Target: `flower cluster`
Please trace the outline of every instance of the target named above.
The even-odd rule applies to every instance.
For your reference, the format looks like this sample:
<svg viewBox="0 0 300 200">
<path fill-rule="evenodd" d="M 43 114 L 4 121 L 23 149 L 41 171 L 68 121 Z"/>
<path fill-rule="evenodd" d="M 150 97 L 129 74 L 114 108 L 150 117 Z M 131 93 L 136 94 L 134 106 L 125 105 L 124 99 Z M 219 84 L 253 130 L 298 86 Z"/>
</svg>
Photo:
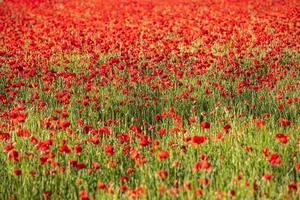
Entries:
<svg viewBox="0 0 300 200">
<path fill-rule="evenodd" d="M 0 188 L 0 199 L 158 199 L 162 198 L 195 199 L 296 199 L 300 198 L 300 25 L 299 1 L 225 0 L 194 0 L 139 1 L 99 0 L 82 1 L 78 0 L 2 0 L 0 4 L 0 176 L 2 182 Z"/>
</svg>

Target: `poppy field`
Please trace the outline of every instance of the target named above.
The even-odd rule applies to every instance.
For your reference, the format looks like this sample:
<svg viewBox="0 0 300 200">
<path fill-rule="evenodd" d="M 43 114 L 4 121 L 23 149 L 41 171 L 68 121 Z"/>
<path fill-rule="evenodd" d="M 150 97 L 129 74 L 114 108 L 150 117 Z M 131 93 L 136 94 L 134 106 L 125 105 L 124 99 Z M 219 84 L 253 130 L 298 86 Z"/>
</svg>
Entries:
<svg viewBox="0 0 300 200">
<path fill-rule="evenodd" d="M 287 200 L 300 199 L 300 2 L 296 0 L 283 1 L 269 0 L 163 0 L 128 1 L 114 0 L 1 0 L 0 5 L 0 199 L 7 200 L 32 199 L 79 199 L 83 200 L 114 199 L 239 199 L 243 200 L 258 199 L 282 199 Z"/>
</svg>

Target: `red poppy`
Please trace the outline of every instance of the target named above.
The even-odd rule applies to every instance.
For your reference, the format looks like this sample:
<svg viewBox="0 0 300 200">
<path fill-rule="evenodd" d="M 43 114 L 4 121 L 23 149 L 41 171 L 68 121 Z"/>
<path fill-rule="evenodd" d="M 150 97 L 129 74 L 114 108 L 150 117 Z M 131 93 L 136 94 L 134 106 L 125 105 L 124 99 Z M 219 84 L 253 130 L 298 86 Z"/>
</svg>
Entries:
<svg viewBox="0 0 300 200">
<path fill-rule="evenodd" d="M 80 154 L 82 151 L 82 147 L 79 145 L 75 145 L 73 148 L 73 149 L 76 154 Z"/>
<path fill-rule="evenodd" d="M 29 137 L 30 135 L 30 131 L 29 133 L 28 129 L 24 128 L 20 130 L 19 129 L 18 136 L 23 137 Z"/>
<path fill-rule="evenodd" d="M 163 160 L 169 158 L 169 152 L 166 150 L 162 150 L 157 154 L 159 155 L 157 155 L 159 160 Z"/>
<path fill-rule="evenodd" d="M 119 182 L 127 182 L 129 180 L 129 176 L 121 176 L 119 180 L 121 181 Z"/>
<path fill-rule="evenodd" d="M 14 173 L 16 176 L 20 176 L 22 174 L 22 170 L 18 168 L 16 168 L 15 170 L 14 168 Z"/>
<path fill-rule="evenodd" d="M 200 170 L 201 169 L 205 169 L 206 171 L 210 171 L 211 169 L 212 168 L 210 163 L 206 160 L 203 160 L 198 162 L 193 166 L 193 170 L 196 171 Z"/>
<path fill-rule="evenodd" d="M 156 114 L 154 118 L 155 118 L 155 120 L 159 121 L 162 117 L 160 114 Z"/>
<path fill-rule="evenodd" d="M 121 185 L 120 188 L 121 193 L 122 192 L 126 192 L 128 189 L 129 188 L 125 185 Z"/>
<path fill-rule="evenodd" d="M 288 142 L 289 138 L 290 137 L 286 134 L 279 133 L 275 135 L 275 138 L 281 142 L 282 144 L 286 144 Z"/>
<path fill-rule="evenodd" d="M 265 173 L 262 178 L 264 181 L 268 181 L 272 179 L 272 174 L 270 173 Z"/>
<path fill-rule="evenodd" d="M 205 122 L 201 122 L 200 125 L 203 129 L 208 129 L 212 126 L 211 125 L 209 122 L 203 121 Z"/>
<path fill-rule="evenodd" d="M 269 158 L 268 162 L 273 165 L 277 165 L 281 164 L 282 161 L 280 159 L 280 155 L 276 153 L 274 153 L 270 155 Z"/>
<path fill-rule="evenodd" d="M 300 162 L 295 165 L 295 169 L 299 172 L 300 172 Z"/>
<path fill-rule="evenodd" d="M 108 144 L 104 145 L 104 149 L 103 147 L 105 153 L 108 155 L 113 156 L 115 154 L 114 149 L 114 147 L 112 145 Z"/>
<path fill-rule="evenodd" d="M 89 200 L 90 198 L 88 196 L 88 192 L 84 190 L 81 190 L 80 193 L 80 199 L 83 200 Z"/>
<path fill-rule="evenodd" d="M 107 188 L 106 184 L 100 181 L 97 183 L 97 187 L 99 190 L 103 190 Z"/>
<path fill-rule="evenodd" d="M 71 151 L 71 149 L 65 144 L 63 145 L 59 148 L 59 150 L 62 154 L 63 153 L 69 154 Z"/>
<path fill-rule="evenodd" d="M 226 132 L 227 132 L 231 129 L 231 125 L 229 124 L 225 124 L 223 128 L 225 131 Z"/>
<path fill-rule="evenodd" d="M 162 129 L 158 130 L 157 134 L 158 132 L 158 135 L 165 135 L 167 131 L 165 128 L 160 128 Z"/>
<path fill-rule="evenodd" d="M 20 156 L 18 151 L 14 149 L 13 149 L 9 151 L 8 156 L 8 160 L 14 159 L 14 161 L 19 161 L 20 160 Z"/>
<path fill-rule="evenodd" d="M 13 149 L 14 148 L 12 143 L 7 143 L 5 147 L 4 148 L 4 152 L 7 152 Z"/>
<path fill-rule="evenodd" d="M 204 143 L 208 138 L 209 137 L 205 136 L 196 135 L 192 137 L 192 140 L 193 144 L 199 145 L 200 144 Z"/>
<path fill-rule="evenodd" d="M 64 130 L 70 126 L 70 122 L 69 121 L 65 121 L 60 124 L 60 128 Z"/>
<path fill-rule="evenodd" d="M 134 169 L 132 168 L 128 168 L 127 171 L 128 174 L 130 174 L 134 173 Z"/>
<path fill-rule="evenodd" d="M 198 117 L 192 116 L 189 117 L 189 122 L 192 123 L 196 122 L 197 118 Z"/>
<path fill-rule="evenodd" d="M 288 190 L 291 191 L 296 191 L 298 186 L 297 182 L 291 182 L 288 186 Z"/>
<path fill-rule="evenodd" d="M 46 198 L 46 199 L 50 197 L 51 193 L 51 192 L 48 191 L 44 191 L 43 194 L 44 198 Z"/>
<path fill-rule="evenodd" d="M 165 170 L 159 170 L 158 174 L 160 178 L 162 178 L 163 179 L 168 177 L 168 172 Z"/>
<path fill-rule="evenodd" d="M 292 123 L 288 120 L 283 118 L 279 118 L 278 121 L 280 125 L 284 126 L 288 126 Z"/>
<path fill-rule="evenodd" d="M 200 196 L 199 195 L 201 196 L 205 194 L 204 190 L 200 188 L 197 188 L 194 192 L 195 197 L 196 196 Z"/>
<path fill-rule="evenodd" d="M 265 123 L 263 119 L 260 119 L 256 121 L 256 126 L 259 128 L 261 128 Z"/>
<path fill-rule="evenodd" d="M 147 136 L 142 136 L 140 139 L 140 145 L 143 146 L 148 146 L 151 142 L 149 137 Z"/>
</svg>

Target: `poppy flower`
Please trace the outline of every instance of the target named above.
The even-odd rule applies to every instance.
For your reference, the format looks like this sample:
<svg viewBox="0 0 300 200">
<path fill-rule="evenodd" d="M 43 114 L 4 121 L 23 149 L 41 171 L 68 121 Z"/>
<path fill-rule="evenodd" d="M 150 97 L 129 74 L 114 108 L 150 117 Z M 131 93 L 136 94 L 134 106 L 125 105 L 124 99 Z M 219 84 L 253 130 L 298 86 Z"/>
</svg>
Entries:
<svg viewBox="0 0 300 200">
<path fill-rule="evenodd" d="M 280 155 L 276 153 L 274 153 L 270 155 L 269 158 L 268 162 L 272 165 L 277 165 L 281 164 L 282 161 L 280 159 Z"/>
<path fill-rule="evenodd" d="M 164 128 L 160 128 L 162 129 L 158 130 L 157 134 L 158 132 L 158 135 L 165 135 L 167 130 Z"/>
<path fill-rule="evenodd" d="M 226 133 L 231 129 L 231 125 L 227 123 L 228 124 L 225 124 L 223 128 Z"/>
<path fill-rule="evenodd" d="M 195 189 L 194 194 L 196 196 L 201 196 L 205 194 L 204 190 L 200 188 L 196 188 L 198 189 Z"/>
<path fill-rule="evenodd" d="M 196 171 L 200 171 L 198 170 L 203 169 L 207 171 L 210 171 L 212 167 L 210 163 L 206 160 L 201 160 L 203 161 L 200 161 L 194 164 L 196 165 L 193 166 L 193 170 Z"/>
<path fill-rule="evenodd" d="M 22 174 L 22 170 L 18 168 L 16 168 L 15 170 L 14 168 L 14 173 L 16 176 L 20 176 Z"/>
<path fill-rule="evenodd" d="M 237 196 L 236 195 L 236 191 L 234 190 L 230 190 L 230 192 L 229 193 L 231 197 Z"/>
<path fill-rule="evenodd" d="M 281 112 L 284 108 L 284 105 L 283 104 L 279 104 L 278 108 Z"/>
<path fill-rule="evenodd" d="M 27 113 L 23 112 L 19 112 L 21 113 L 17 113 L 17 121 L 21 123 L 22 123 L 26 120 L 27 116 Z"/>
<path fill-rule="evenodd" d="M 295 169 L 299 172 L 300 172 L 300 163 L 298 163 L 295 165 Z"/>
<path fill-rule="evenodd" d="M 200 144 L 204 143 L 208 138 L 209 137 L 205 136 L 196 135 L 192 137 L 192 140 L 193 144 L 199 145 Z"/>
<path fill-rule="evenodd" d="M 158 175 L 159 177 L 163 179 L 168 177 L 168 172 L 165 170 L 159 170 Z"/>
<path fill-rule="evenodd" d="M 89 196 L 88 198 L 88 192 L 86 190 L 82 190 L 78 193 L 80 193 L 79 196 L 80 194 L 80 199 L 83 200 L 90 200 Z"/>
<path fill-rule="evenodd" d="M 281 142 L 282 144 L 286 144 L 288 142 L 289 138 L 290 137 L 286 134 L 279 133 L 275 135 L 275 138 Z"/>
<path fill-rule="evenodd" d="M 104 151 L 107 155 L 112 156 L 115 154 L 114 149 L 115 148 L 111 145 L 109 144 L 105 144 L 107 145 L 103 145 L 105 146 L 103 147 Z"/>
<path fill-rule="evenodd" d="M 79 169 L 83 169 L 87 167 L 86 166 L 85 164 L 81 162 L 77 162 L 75 165 L 75 168 Z"/>
<path fill-rule="evenodd" d="M 12 143 L 7 143 L 4 148 L 4 152 L 8 152 L 14 148 Z"/>
<path fill-rule="evenodd" d="M 121 182 L 127 182 L 129 180 L 129 176 L 121 176 L 119 180 Z"/>
<path fill-rule="evenodd" d="M 120 189 L 121 192 L 126 192 L 128 189 L 129 188 L 125 185 L 121 185 L 119 189 Z"/>
<path fill-rule="evenodd" d="M 75 145 L 73 148 L 73 149 L 76 154 L 80 154 L 82 151 L 82 147 L 79 145 Z"/>
<path fill-rule="evenodd" d="M 209 179 L 207 178 L 198 178 L 197 181 L 200 185 L 207 185 L 205 186 L 209 185 Z"/>
<path fill-rule="evenodd" d="M 52 192 L 46 191 L 44 191 L 43 194 L 44 198 L 46 199 L 50 197 L 51 193 Z"/>
<path fill-rule="evenodd" d="M 169 152 L 166 150 L 161 150 L 158 154 L 157 156 L 159 160 L 164 160 L 168 158 L 169 158 Z"/>
<path fill-rule="evenodd" d="M 272 174 L 270 173 L 265 173 L 262 178 L 264 181 L 268 181 L 272 179 Z"/>
<path fill-rule="evenodd" d="M 205 122 L 201 122 L 200 125 L 203 129 L 208 129 L 212 126 L 211 125 L 209 122 L 203 121 Z"/>
<path fill-rule="evenodd" d="M 99 190 L 103 190 L 107 188 L 106 184 L 100 181 L 98 181 L 97 186 L 97 187 Z"/>
<path fill-rule="evenodd" d="M 296 191 L 298 186 L 297 182 L 291 182 L 288 186 L 288 190 L 291 191 Z"/>
<path fill-rule="evenodd" d="M 130 174 L 134 173 L 134 169 L 132 168 L 128 168 L 127 171 L 128 174 Z"/>
<path fill-rule="evenodd" d="M 265 123 L 263 119 L 260 119 L 256 121 L 256 127 L 261 128 Z"/>
<path fill-rule="evenodd" d="M 61 129 L 65 130 L 67 128 L 70 126 L 70 122 L 69 121 L 65 121 L 60 124 Z"/>
<path fill-rule="evenodd" d="M 100 169 L 100 164 L 96 162 L 93 162 L 92 164 L 93 168 L 98 169 Z"/>
<path fill-rule="evenodd" d="M 189 122 L 192 123 L 196 122 L 197 118 L 198 117 L 192 116 L 189 117 Z"/>
<path fill-rule="evenodd" d="M 140 139 L 140 145 L 143 146 L 148 146 L 151 142 L 149 137 L 147 136 L 142 136 Z"/>
<path fill-rule="evenodd" d="M 21 137 L 29 137 L 30 135 L 30 131 L 29 133 L 28 129 L 24 128 L 20 130 L 19 129 L 18 136 Z"/>
<path fill-rule="evenodd" d="M 62 154 L 63 153 L 69 154 L 71 151 L 71 149 L 65 144 L 61 146 L 59 150 Z"/>
<path fill-rule="evenodd" d="M 155 118 L 156 121 L 158 121 L 163 117 L 159 114 L 156 114 L 154 118 Z"/>
<path fill-rule="evenodd" d="M 283 118 L 279 118 L 278 121 L 281 126 L 288 126 L 292 123 L 288 120 Z"/>
<path fill-rule="evenodd" d="M 10 160 L 15 159 L 13 160 L 18 162 L 20 159 L 20 155 L 18 151 L 14 149 L 13 149 L 9 151 L 8 156 L 8 160 Z"/>
</svg>

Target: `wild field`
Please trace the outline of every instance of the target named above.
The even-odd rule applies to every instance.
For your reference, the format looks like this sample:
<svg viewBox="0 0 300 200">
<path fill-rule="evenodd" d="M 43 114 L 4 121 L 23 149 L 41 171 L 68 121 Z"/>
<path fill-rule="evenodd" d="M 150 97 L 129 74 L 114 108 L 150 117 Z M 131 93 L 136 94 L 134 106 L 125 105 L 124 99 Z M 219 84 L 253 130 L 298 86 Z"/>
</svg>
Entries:
<svg viewBox="0 0 300 200">
<path fill-rule="evenodd" d="M 79 199 L 83 200 L 114 199 L 205 199 L 209 200 L 234 199 L 240 200 L 275 199 L 292 200 L 300 199 L 300 2 L 296 0 L 283 1 L 267 0 L 189 0 L 150 1 L 114 0 L 3 0 L 0 4 L 0 199 L 6 200 L 33 199 Z"/>
</svg>

